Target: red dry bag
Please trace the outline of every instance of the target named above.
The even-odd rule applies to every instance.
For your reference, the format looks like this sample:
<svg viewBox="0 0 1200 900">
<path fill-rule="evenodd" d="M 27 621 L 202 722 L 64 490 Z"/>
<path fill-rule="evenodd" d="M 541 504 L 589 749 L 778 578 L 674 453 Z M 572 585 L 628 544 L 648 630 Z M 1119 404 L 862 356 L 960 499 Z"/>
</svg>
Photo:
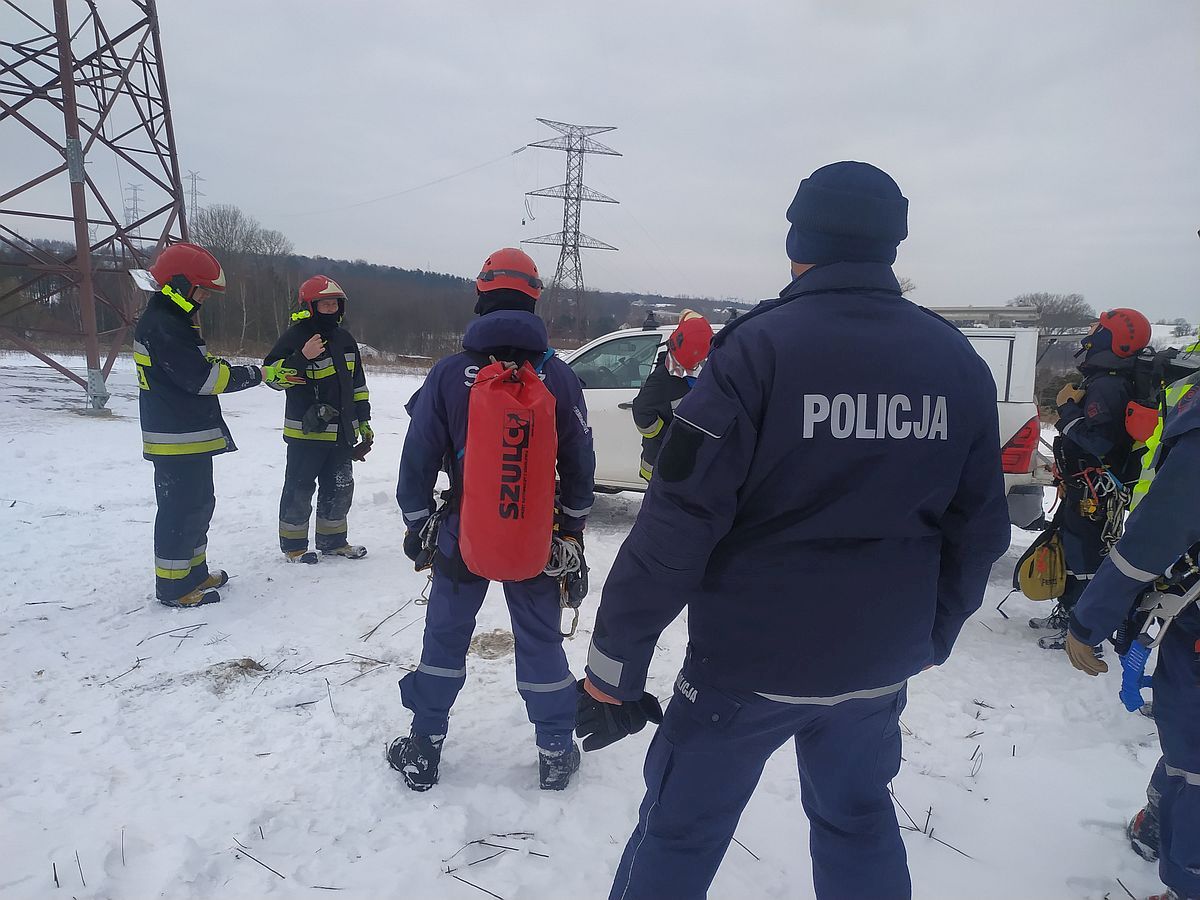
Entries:
<svg viewBox="0 0 1200 900">
<path fill-rule="evenodd" d="M 464 451 L 459 546 L 468 570 L 491 581 L 519 581 L 533 578 L 544 570 L 550 556 L 553 528 L 557 443 L 555 399 L 528 362 L 516 370 L 498 361 L 481 369 L 470 391 L 466 445 Z"/>
</svg>

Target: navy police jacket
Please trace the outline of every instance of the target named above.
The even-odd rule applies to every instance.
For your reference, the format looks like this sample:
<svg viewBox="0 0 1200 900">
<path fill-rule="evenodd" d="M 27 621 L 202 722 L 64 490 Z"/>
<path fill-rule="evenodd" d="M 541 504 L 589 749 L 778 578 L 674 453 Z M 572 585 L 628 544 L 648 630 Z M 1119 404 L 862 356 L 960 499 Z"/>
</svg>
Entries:
<svg viewBox="0 0 1200 900">
<path fill-rule="evenodd" d="M 570 366 L 549 352 L 545 324 L 534 314 L 516 310 L 496 310 L 473 321 L 463 339 L 464 351 L 438 361 L 406 408 L 410 418 L 402 455 L 396 496 L 408 529 L 420 528 L 434 508 L 434 488 L 439 470 L 448 471 L 453 485 L 460 484 L 462 472 L 461 460 L 466 441 L 469 393 L 480 368 L 490 354 L 505 360 L 529 359 L 536 369 L 539 365 L 544 383 L 556 401 L 561 523 L 565 530 L 581 532 L 592 505 L 595 459 L 581 383 Z M 454 554 L 458 529 L 457 513 L 453 513 L 442 526 L 438 549 L 449 558 Z"/>
<path fill-rule="evenodd" d="M 1128 517 L 1123 536 L 1110 551 L 1073 610 L 1069 627 L 1076 638 L 1091 646 L 1110 636 L 1126 618 L 1140 594 L 1200 540 L 1200 465 L 1200 384 L 1192 383 L 1164 419 L 1159 463 L 1148 493 Z M 1171 628 L 1184 630 L 1200 640 L 1200 609 L 1193 605 L 1182 613 Z"/>
<path fill-rule="evenodd" d="M 1001 468 L 995 387 L 990 372 L 962 334 L 945 321 L 903 298 L 890 267 L 882 264 L 838 263 L 811 269 L 788 285 L 778 300 L 762 304 L 718 333 L 704 371 L 677 409 L 636 524 L 620 550 L 604 588 L 586 669 L 596 686 L 622 700 L 640 697 L 657 636 L 687 605 L 691 664 L 707 683 L 787 701 L 825 703 L 898 691 L 909 676 L 947 658 L 962 624 L 981 603 L 991 565 L 1008 547 L 1009 526 Z"/>
</svg>

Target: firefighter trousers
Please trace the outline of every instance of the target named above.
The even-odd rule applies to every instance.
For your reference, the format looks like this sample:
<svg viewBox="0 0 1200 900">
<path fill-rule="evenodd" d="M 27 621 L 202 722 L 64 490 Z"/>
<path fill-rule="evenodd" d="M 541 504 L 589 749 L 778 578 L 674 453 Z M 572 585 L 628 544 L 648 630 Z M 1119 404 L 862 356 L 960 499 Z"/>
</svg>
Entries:
<svg viewBox="0 0 1200 900">
<path fill-rule="evenodd" d="M 206 558 L 207 535 L 215 506 L 212 456 L 181 456 L 153 460 L 157 509 L 154 526 L 154 550 L 157 599 L 166 601 L 179 599 L 192 591 L 209 576 Z"/>
<path fill-rule="evenodd" d="M 352 502 L 354 489 L 351 450 L 337 441 L 288 441 L 287 446 L 287 462 L 279 512 L 279 534 L 281 551 L 307 551 L 309 544 L 309 521 L 312 514 L 313 493 L 317 494 L 315 541 L 317 550 L 330 551 L 347 544 L 348 515 Z"/>
</svg>

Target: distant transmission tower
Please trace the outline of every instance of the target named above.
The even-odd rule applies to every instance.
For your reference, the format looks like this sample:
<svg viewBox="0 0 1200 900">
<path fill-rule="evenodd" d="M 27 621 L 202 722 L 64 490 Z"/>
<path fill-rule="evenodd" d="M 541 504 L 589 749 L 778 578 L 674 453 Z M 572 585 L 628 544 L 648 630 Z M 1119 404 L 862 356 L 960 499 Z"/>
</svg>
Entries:
<svg viewBox="0 0 1200 900">
<path fill-rule="evenodd" d="M 139 226 L 134 223 L 140 223 L 141 213 L 140 195 L 143 189 L 143 184 L 127 184 L 125 188 L 127 196 L 124 205 L 125 225 L 132 229 L 135 235 L 140 238 Z"/>
<path fill-rule="evenodd" d="M 198 189 L 198 182 L 206 180 L 196 171 L 190 170 L 186 177 L 189 183 L 188 190 L 188 197 L 187 210 L 188 214 L 194 216 L 198 210 L 198 198 L 206 196 L 206 194 Z"/>
<path fill-rule="evenodd" d="M 617 250 L 618 248 L 582 233 L 580 229 L 581 205 L 584 201 L 615 203 L 619 202 L 583 184 L 584 156 L 588 153 L 617 156 L 622 154 L 594 140 L 590 136 L 615 130 L 615 126 L 583 126 L 539 118 L 540 122 L 559 132 L 562 136 L 533 143 L 528 146 L 565 151 L 567 157 L 566 178 L 563 184 L 528 192 L 528 196 L 559 198 L 564 201 L 562 231 L 522 241 L 526 243 L 560 246 L 561 250 L 555 274 L 547 292 L 547 300 L 552 322 L 559 317 L 563 299 L 570 306 L 576 332 L 581 338 L 586 333 L 586 314 L 582 303 L 585 287 L 580 254 L 581 249 Z"/>
</svg>

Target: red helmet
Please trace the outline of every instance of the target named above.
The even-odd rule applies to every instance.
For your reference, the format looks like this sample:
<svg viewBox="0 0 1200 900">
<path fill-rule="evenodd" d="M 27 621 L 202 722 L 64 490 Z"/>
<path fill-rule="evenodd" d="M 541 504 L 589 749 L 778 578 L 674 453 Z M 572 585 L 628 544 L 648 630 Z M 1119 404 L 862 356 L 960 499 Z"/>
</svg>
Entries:
<svg viewBox="0 0 1200 900">
<path fill-rule="evenodd" d="M 299 292 L 299 304 L 312 315 L 316 315 L 316 305 L 319 300 L 332 298 L 340 300 L 339 309 L 344 309 L 346 295 L 342 288 L 336 282 L 324 275 L 315 275 L 301 284 Z"/>
<path fill-rule="evenodd" d="M 682 368 L 690 372 L 698 367 L 707 357 L 713 335 L 712 327 L 701 314 L 688 310 L 682 314 L 679 324 L 668 338 L 667 346 L 669 353 Z"/>
<path fill-rule="evenodd" d="M 1117 308 L 1101 313 L 1098 325 L 1111 333 L 1111 350 L 1119 358 L 1128 358 L 1136 355 L 1149 344 L 1152 336 L 1151 326 L 1147 318 L 1137 310 L 1126 308 Z"/>
<path fill-rule="evenodd" d="M 199 287 L 217 293 L 224 293 L 226 286 L 225 275 L 220 264 L 210 252 L 193 243 L 176 243 L 161 252 L 149 270 L 153 278 L 161 286 L 171 288 L 188 300 L 194 288 Z"/>
<path fill-rule="evenodd" d="M 535 263 L 529 255 L 517 248 L 503 248 L 490 254 L 477 278 L 476 285 L 478 292 L 483 293 L 502 288 L 516 289 L 536 301 L 540 296 L 543 285 Z"/>
</svg>

